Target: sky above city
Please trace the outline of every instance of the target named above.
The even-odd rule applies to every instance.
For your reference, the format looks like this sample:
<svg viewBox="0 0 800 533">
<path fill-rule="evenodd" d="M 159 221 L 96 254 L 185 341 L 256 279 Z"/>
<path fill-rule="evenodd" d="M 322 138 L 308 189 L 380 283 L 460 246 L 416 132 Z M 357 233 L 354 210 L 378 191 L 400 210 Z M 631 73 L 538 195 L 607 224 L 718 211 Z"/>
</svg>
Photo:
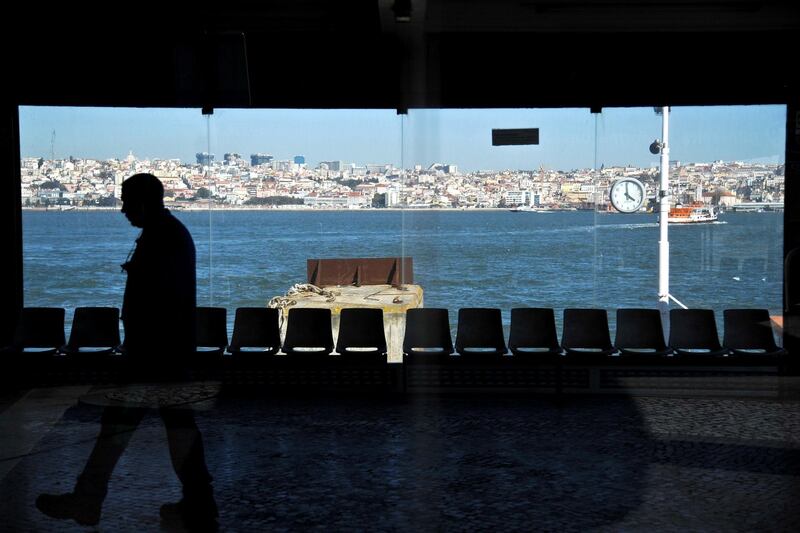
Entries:
<svg viewBox="0 0 800 533">
<path fill-rule="evenodd" d="M 23 157 L 66 158 L 122 159 L 132 152 L 137 159 L 173 159 L 193 164 L 196 152 L 211 152 L 221 161 L 224 153 L 235 152 L 247 158 L 254 153 L 266 153 L 283 160 L 302 154 L 311 167 L 322 161 L 338 160 L 358 164 L 390 164 L 405 168 L 436 163 L 456 164 L 463 171 L 546 168 L 561 170 L 626 165 L 649 167 L 658 165 L 658 157 L 649 153 L 648 145 L 661 136 L 662 118 L 651 108 L 606 108 L 597 116 L 586 109 L 496 109 L 412 110 L 404 117 L 391 110 L 216 110 L 212 116 L 203 116 L 199 109 L 20 107 L 21 153 Z M 683 162 L 740 161 L 767 163 L 784 163 L 786 106 L 750 106 L 675 107 L 670 114 L 670 159 Z M 540 128 L 540 145 L 492 147 L 490 138 L 493 128 Z"/>
</svg>

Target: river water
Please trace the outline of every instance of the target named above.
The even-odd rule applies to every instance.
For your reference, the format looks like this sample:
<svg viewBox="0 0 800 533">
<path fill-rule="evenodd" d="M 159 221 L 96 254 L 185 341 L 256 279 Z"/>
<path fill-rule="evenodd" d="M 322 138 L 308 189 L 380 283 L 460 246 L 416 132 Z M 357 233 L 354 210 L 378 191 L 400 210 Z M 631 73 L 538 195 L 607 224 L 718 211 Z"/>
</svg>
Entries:
<svg viewBox="0 0 800 533">
<path fill-rule="evenodd" d="M 598 214 L 591 212 L 516 213 L 501 210 L 437 211 L 418 210 L 316 211 L 175 211 L 190 230 L 197 246 L 198 304 L 227 307 L 231 318 L 236 307 L 264 305 L 271 297 L 282 294 L 293 284 L 306 281 L 306 258 L 412 256 L 414 264 L 414 281 L 423 287 L 425 307 L 449 307 L 453 323 L 460 307 L 500 307 L 507 326 L 511 307 L 554 307 L 559 324 L 563 307 L 598 307 L 608 309 L 612 328 L 617 307 L 656 307 L 658 280 L 658 227 L 655 214 Z M 672 295 L 688 306 L 714 309 L 720 322 L 723 308 L 760 307 L 779 315 L 782 304 L 783 213 L 726 213 L 714 224 L 670 226 Z M 25 305 L 66 307 L 70 319 L 73 308 L 86 305 L 120 306 L 126 276 L 118 266 L 124 261 L 138 233 L 120 213 L 111 211 L 23 212 Z"/>
</svg>

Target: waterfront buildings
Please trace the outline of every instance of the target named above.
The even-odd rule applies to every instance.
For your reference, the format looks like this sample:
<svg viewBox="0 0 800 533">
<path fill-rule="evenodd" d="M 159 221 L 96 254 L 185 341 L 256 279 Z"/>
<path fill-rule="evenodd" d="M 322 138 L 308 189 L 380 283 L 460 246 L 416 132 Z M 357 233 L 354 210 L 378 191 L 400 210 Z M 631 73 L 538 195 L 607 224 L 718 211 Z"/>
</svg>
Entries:
<svg viewBox="0 0 800 533">
<path fill-rule="evenodd" d="M 605 209 L 609 187 L 616 178 L 634 176 L 647 186 L 650 208 L 656 200 L 658 170 L 654 167 L 604 167 L 600 169 L 546 170 L 460 171 L 456 165 L 436 163 L 426 168 L 399 169 L 389 164 L 345 164 L 340 161 L 324 161 L 310 169 L 302 155 L 290 160 L 278 160 L 268 154 L 252 154 L 249 165 L 238 153 L 225 153 L 223 162 L 216 162 L 212 153 L 198 153 L 195 165 L 175 159 L 136 159 L 132 154 L 123 160 L 75 159 L 51 160 L 29 157 L 21 159 L 23 207 L 66 205 L 81 207 L 109 207 L 114 205 L 123 179 L 135 172 L 151 172 L 163 180 L 167 201 L 189 205 L 198 201 L 209 201 L 221 207 L 266 205 L 340 208 L 389 207 L 442 208 L 499 208 L 530 204 L 552 208 Z M 754 202 L 770 205 L 782 205 L 784 198 L 784 169 L 782 165 L 716 161 L 712 163 L 691 163 L 675 166 L 671 171 L 672 194 L 674 203 L 702 202 L 728 209 Z"/>
</svg>

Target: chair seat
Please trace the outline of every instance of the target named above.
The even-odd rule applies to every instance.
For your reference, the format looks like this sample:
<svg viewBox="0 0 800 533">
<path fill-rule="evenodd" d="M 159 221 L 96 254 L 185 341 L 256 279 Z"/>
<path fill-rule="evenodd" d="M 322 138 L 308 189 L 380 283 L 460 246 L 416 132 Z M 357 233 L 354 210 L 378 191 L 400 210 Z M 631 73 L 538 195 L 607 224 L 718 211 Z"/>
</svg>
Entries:
<svg viewBox="0 0 800 533">
<path fill-rule="evenodd" d="M 245 354 L 255 354 L 274 353 L 279 349 L 276 347 L 237 347 L 239 348 L 228 347 L 228 352 L 232 354 L 236 353 Z"/>
<path fill-rule="evenodd" d="M 496 348 L 490 347 L 462 347 L 462 355 L 471 354 L 481 355 L 486 354 L 496 354 L 501 355 L 507 353 L 503 350 L 500 350 Z"/>
<path fill-rule="evenodd" d="M 117 347 L 73 347 L 65 346 L 62 350 L 63 353 L 69 357 L 77 357 L 81 358 L 101 356 L 115 354 L 117 351 Z"/>
<path fill-rule="evenodd" d="M 334 361 L 339 362 L 348 366 L 360 366 L 364 365 L 370 367 L 387 363 L 387 355 L 386 348 L 349 346 L 345 348 L 340 349 L 341 355 L 335 356 Z"/>
<path fill-rule="evenodd" d="M 724 356 L 728 353 L 728 349 L 724 348 L 713 350 L 715 349 L 703 349 L 675 348 L 674 351 L 677 356 L 690 357 L 700 357 L 707 358 Z"/>
<path fill-rule="evenodd" d="M 243 346 L 237 347 L 233 347 L 229 346 L 227 351 L 232 359 L 240 360 L 245 359 L 249 361 L 268 359 L 277 354 L 279 350 L 279 346 L 271 347 L 247 347 Z"/>
<path fill-rule="evenodd" d="M 574 347 L 572 348 L 563 348 L 567 354 L 573 354 L 578 355 L 582 354 L 593 355 L 610 355 L 617 351 L 613 348 L 604 349 L 602 348 L 588 348 Z"/>
<path fill-rule="evenodd" d="M 322 352 L 327 350 L 327 348 L 323 347 L 298 346 L 290 349 L 295 352 L 306 353 L 311 353 Z"/>
<path fill-rule="evenodd" d="M 546 365 L 553 365 L 562 363 L 564 360 L 564 354 L 561 349 L 545 348 L 533 348 L 529 347 L 519 348 L 516 347 L 511 350 L 512 355 L 508 358 L 512 364 L 522 365 L 524 366 L 545 364 Z"/>
<path fill-rule="evenodd" d="M 53 355 L 58 353 L 60 351 L 56 348 L 48 347 L 26 347 L 21 350 L 21 353 L 25 354 L 38 355 Z"/>
<path fill-rule="evenodd" d="M 669 348 L 660 349 L 650 348 L 621 348 L 619 349 L 620 356 L 626 357 L 630 356 L 633 357 L 638 356 L 663 357 L 672 354 L 673 350 Z"/>
<path fill-rule="evenodd" d="M 653 349 L 646 349 L 627 348 L 625 349 L 619 349 L 619 353 L 617 357 L 610 358 L 612 364 L 624 366 L 629 365 L 669 365 L 674 363 L 679 359 L 673 356 L 673 351 L 668 348 L 663 350 Z"/>
<path fill-rule="evenodd" d="M 212 355 L 221 354 L 225 352 L 225 348 L 223 347 L 196 346 L 196 352 L 201 355 Z"/>
<path fill-rule="evenodd" d="M 527 364 L 532 363 L 556 363 L 561 361 L 563 357 L 563 352 L 560 348 L 538 347 L 515 347 L 510 349 L 512 356 L 514 362 Z"/>
<path fill-rule="evenodd" d="M 564 362 L 572 364 L 593 364 L 604 363 L 609 361 L 611 355 L 616 351 L 612 348 L 608 349 L 596 348 L 564 348 L 565 354 Z"/>
<path fill-rule="evenodd" d="M 488 364 L 494 364 L 503 362 L 511 358 L 505 356 L 506 352 L 498 350 L 497 348 L 485 347 L 462 347 L 460 356 L 454 358 L 454 360 L 461 364 L 477 365 Z"/>
<path fill-rule="evenodd" d="M 754 349 L 730 349 L 730 357 L 752 357 L 756 358 L 761 357 L 777 357 L 785 355 L 787 352 L 781 348 L 776 349 L 778 350 Z"/>
</svg>

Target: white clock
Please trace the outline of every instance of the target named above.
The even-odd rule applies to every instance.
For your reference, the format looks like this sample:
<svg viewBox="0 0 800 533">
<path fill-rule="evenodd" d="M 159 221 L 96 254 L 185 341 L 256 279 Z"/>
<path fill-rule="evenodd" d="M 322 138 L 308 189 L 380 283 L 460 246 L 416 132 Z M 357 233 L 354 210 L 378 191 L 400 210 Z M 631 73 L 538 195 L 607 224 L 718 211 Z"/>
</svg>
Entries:
<svg viewBox="0 0 800 533">
<path fill-rule="evenodd" d="M 632 178 L 624 178 L 616 180 L 611 186 L 610 191 L 610 201 L 613 207 L 620 212 L 625 213 L 631 213 L 635 212 L 641 208 L 645 199 L 645 187 L 639 180 Z"/>
</svg>

